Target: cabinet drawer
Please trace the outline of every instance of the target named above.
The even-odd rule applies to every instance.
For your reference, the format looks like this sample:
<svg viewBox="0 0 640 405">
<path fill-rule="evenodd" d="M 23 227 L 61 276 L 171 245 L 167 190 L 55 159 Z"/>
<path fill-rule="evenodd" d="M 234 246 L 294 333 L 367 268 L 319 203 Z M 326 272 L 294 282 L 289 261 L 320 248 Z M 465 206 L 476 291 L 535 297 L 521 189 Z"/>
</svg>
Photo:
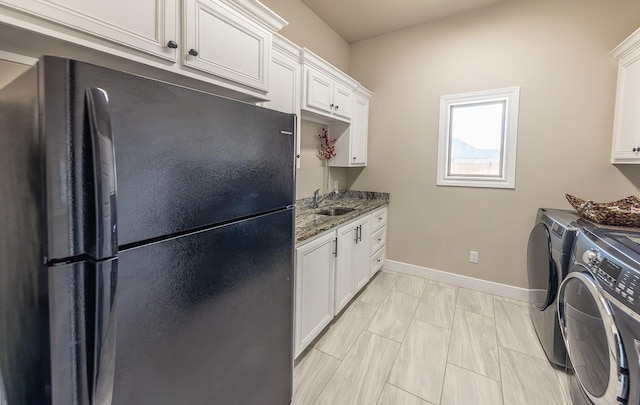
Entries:
<svg viewBox="0 0 640 405">
<path fill-rule="evenodd" d="M 383 227 L 377 231 L 372 234 L 371 239 L 371 255 L 374 255 L 381 247 L 385 246 L 386 242 L 386 227 Z"/>
<path fill-rule="evenodd" d="M 372 233 L 377 231 L 382 228 L 386 226 L 387 218 L 387 209 L 388 208 L 384 207 L 372 213 Z"/>
<path fill-rule="evenodd" d="M 370 266 L 370 274 L 372 275 L 376 272 L 381 269 L 384 264 L 385 259 L 386 257 L 385 253 L 386 249 L 387 248 L 383 247 L 376 253 L 371 257 Z"/>
</svg>

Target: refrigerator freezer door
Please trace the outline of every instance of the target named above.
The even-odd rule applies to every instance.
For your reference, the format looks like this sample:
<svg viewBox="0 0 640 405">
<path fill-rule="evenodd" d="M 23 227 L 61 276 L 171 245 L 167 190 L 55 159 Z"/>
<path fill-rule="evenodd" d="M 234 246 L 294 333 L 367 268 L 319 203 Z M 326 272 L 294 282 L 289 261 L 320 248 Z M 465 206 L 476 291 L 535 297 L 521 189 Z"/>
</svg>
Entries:
<svg viewBox="0 0 640 405">
<path fill-rule="evenodd" d="M 47 214 L 48 228 L 48 259 L 56 261 L 88 254 L 97 259 L 109 258 L 108 254 L 92 253 L 96 246 L 105 244 L 105 240 L 95 240 L 99 204 L 96 200 L 94 184 L 99 177 L 92 160 L 91 109 L 86 96 L 93 89 L 101 89 L 107 97 L 117 172 L 117 245 L 127 248 L 140 243 L 294 205 L 294 116 L 231 100 L 209 94 L 108 69 L 55 57 L 43 57 L 38 65 L 39 107 L 46 151 Z"/>
<path fill-rule="evenodd" d="M 113 404 L 244 404 L 282 405 L 290 403 L 292 388 L 292 300 L 293 210 L 289 209 L 120 252 L 118 264 L 116 366 Z"/>
</svg>

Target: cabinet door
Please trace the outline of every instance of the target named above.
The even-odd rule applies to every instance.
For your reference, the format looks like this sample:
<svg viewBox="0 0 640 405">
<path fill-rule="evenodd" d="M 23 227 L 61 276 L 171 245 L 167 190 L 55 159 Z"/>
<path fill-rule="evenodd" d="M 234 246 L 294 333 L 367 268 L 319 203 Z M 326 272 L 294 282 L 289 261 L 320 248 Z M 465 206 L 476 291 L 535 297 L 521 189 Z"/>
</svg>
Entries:
<svg viewBox="0 0 640 405">
<path fill-rule="evenodd" d="M 312 107 L 330 114 L 332 111 L 333 99 L 333 82 L 327 77 L 318 72 L 311 69 L 307 69 L 307 78 L 306 103 L 308 107 Z"/>
<path fill-rule="evenodd" d="M 330 233 L 296 249 L 296 265 L 295 282 L 296 286 L 295 299 L 295 353 L 296 357 L 303 351 L 333 318 L 334 312 L 334 263 L 335 233 Z"/>
<path fill-rule="evenodd" d="M 238 83 L 264 91 L 268 91 L 269 63 L 271 59 L 271 34 L 260 26 L 221 3 L 213 0 L 184 0 L 184 21 L 185 45 L 182 49 L 183 61 L 184 65 Z"/>
<path fill-rule="evenodd" d="M 351 223 L 338 229 L 337 234 L 337 252 L 335 276 L 335 313 L 337 314 L 353 297 L 355 292 L 354 269 L 354 252 L 355 242 L 358 230 L 357 226 Z"/>
<path fill-rule="evenodd" d="M 612 158 L 613 163 L 625 162 L 632 163 L 640 163 L 640 114 L 638 114 L 638 108 L 640 105 L 640 61 L 637 60 L 632 63 L 628 64 L 621 61 L 619 68 L 617 96 L 614 123 L 614 132 Z"/>
<path fill-rule="evenodd" d="M 176 19 L 179 14 L 177 8 L 177 0 L 137 0 L 133 2 L 125 0 L 98 1 L 72 0 L 0 0 L 1 4 L 44 19 L 126 46 L 164 58 L 172 61 L 176 61 L 176 49 L 167 47 L 168 41 L 174 41 L 180 47 L 177 31 Z"/>
<path fill-rule="evenodd" d="M 352 108 L 353 91 L 345 87 L 335 84 L 333 90 L 333 114 L 346 118 L 351 118 L 352 114 L 351 112 Z"/>
<path fill-rule="evenodd" d="M 286 113 L 294 113 L 299 119 L 300 115 L 300 63 L 281 55 L 276 51 L 274 51 L 272 57 L 269 76 L 269 95 L 270 101 L 262 103 L 262 106 Z M 298 122 L 296 134 L 296 167 L 300 168 L 300 126 Z"/>
<path fill-rule="evenodd" d="M 370 279 L 370 259 L 371 223 L 371 217 L 369 215 L 355 222 L 358 229 L 358 241 L 354 246 L 354 260 L 355 292 L 359 291 Z"/>
<path fill-rule="evenodd" d="M 351 154 L 351 158 L 350 163 L 353 165 L 367 165 L 367 148 L 368 126 L 368 118 L 369 102 L 367 99 L 359 97 L 355 97 L 353 105 L 353 111 L 350 146 Z"/>
</svg>

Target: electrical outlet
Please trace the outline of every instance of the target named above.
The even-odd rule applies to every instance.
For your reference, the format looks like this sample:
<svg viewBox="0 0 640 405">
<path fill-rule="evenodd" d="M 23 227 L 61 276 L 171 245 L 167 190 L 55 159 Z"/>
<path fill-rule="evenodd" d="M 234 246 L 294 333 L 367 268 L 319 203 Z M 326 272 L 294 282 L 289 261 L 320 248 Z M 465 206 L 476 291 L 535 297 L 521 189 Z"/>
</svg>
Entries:
<svg viewBox="0 0 640 405">
<path fill-rule="evenodd" d="M 478 257 L 479 255 L 477 251 L 469 251 L 469 261 L 472 263 L 478 263 Z"/>
<path fill-rule="evenodd" d="M 339 188 L 339 182 L 338 180 L 334 180 L 334 184 L 333 182 L 334 188 L 333 186 L 334 190 L 338 190 Z"/>
</svg>

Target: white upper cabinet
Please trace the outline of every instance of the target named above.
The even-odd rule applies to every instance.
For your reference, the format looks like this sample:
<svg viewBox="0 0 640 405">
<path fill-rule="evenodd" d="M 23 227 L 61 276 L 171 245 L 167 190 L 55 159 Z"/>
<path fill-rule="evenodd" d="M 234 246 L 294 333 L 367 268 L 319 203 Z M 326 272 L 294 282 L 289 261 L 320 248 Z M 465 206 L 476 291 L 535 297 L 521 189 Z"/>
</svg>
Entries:
<svg viewBox="0 0 640 405">
<path fill-rule="evenodd" d="M 178 44 L 177 19 L 179 14 L 177 8 L 178 0 L 137 0 L 133 2 L 125 0 L 98 1 L 76 0 L 0 0 L 0 4 L 16 10 L 42 18 L 110 41 L 172 61 L 176 61 L 176 50 L 173 46 Z"/>
<path fill-rule="evenodd" d="M 352 104 L 354 89 L 358 86 L 357 82 L 307 49 L 302 49 L 302 60 L 304 72 L 304 77 L 302 103 L 302 112 L 303 118 L 322 123 L 350 122 L 352 117 Z"/>
<path fill-rule="evenodd" d="M 269 74 L 269 101 L 261 103 L 262 106 L 283 112 L 296 114 L 297 119 L 296 160 L 296 167 L 300 168 L 300 74 L 301 70 L 300 59 L 300 48 L 278 34 L 274 34 L 273 39 L 272 56 Z"/>
<path fill-rule="evenodd" d="M 621 163 L 640 164 L 640 115 L 638 111 L 640 107 L 640 28 L 613 50 L 612 54 L 619 60 L 617 88 L 614 121 L 611 162 L 615 164 Z"/>
<path fill-rule="evenodd" d="M 360 86 L 355 90 L 351 106 L 352 115 L 351 120 L 351 125 L 347 126 L 341 125 L 330 125 L 331 136 L 337 139 L 335 146 L 336 148 L 336 155 L 330 162 L 330 166 L 337 167 L 362 167 L 367 165 L 368 130 L 369 108 L 369 103 L 372 93 L 368 90 Z"/>
<path fill-rule="evenodd" d="M 182 50 L 183 62 L 186 66 L 264 91 L 269 89 L 269 69 L 271 58 L 271 33 L 264 28 L 217 0 L 184 0 L 184 14 L 185 20 L 183 25 L 185 46 Z"/>
<path fill-rule="evenodd" d="M 120 57 L 124 61 L 129 60 L 210 83 L 222 88 L 219 94 L 245 100 L 264 100 L 269 89 L 269 69 L 271 62 L 272 35 L 288 23 L 256 0 L 165 0 L 106 1 L 94 0 L 0 0 L 0 23 L 59 39 L 62 47 L 82 46 Z M 143 70 L 138 64 L 115 63 L 121 69 L 166 80 L 161 74 L 150 69 Z M 57 49 L 50 49 L 44 45 L 39 50 L 37 42 L 31 52 L 38 54 L 57 53 Z M 104 58 L 88 52 L 86 61 L 104 65 Z"/>
</svg>

